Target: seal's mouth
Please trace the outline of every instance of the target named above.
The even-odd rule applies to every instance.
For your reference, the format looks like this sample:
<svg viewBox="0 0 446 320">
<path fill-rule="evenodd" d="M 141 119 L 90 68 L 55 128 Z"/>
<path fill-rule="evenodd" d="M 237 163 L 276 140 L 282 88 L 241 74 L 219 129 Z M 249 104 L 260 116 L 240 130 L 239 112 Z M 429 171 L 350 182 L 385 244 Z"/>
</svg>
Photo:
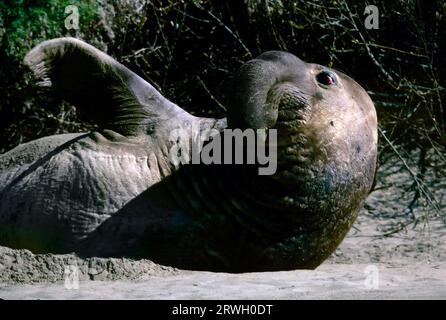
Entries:
<svg viewBox="0 0 446 320">
<path fill-rule="evenodd" d="M 305 92 L 293 84 L 287 84 L 280 89 L 282 91 L 277 100 L 278 106 L 278 114 L 277 121 L 274 127 L 277 131 L 277 171 L 274 176 L 281 184 L 288 185 L 293 188 L 298 185 L 303 181 L 310 181 L 313 170 L 311 168 L 316 163 L 319 144 L 315 139 L 309 126 L 312 117 L 315 110 L 312 106 L 312 95 Z"/>
</svg>

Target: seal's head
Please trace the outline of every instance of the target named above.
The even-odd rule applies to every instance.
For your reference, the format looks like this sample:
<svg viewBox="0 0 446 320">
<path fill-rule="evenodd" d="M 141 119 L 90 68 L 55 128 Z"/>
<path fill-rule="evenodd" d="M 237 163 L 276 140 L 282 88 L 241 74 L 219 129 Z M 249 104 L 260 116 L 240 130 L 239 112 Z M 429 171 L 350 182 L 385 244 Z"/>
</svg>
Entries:
<svg viewBox="0 0 446 320">
<path fill-rule="evenodd" d="M 352 79 L 341 72 L 316 64 L 306 63 L 290 53 L 271 51 L 265 53 L 243 65 L 234 79 L 230 94 L 230 100 L 228 114 L 228 126 L 242 128 L 274 128 L 278 130 L 278 164 L 277 171 L 271 178 L 270 183 L 274 182 L 275 206 L 285 208 L 300 221 L 294 225 L 304 226 L 307 244 L 303 245 L 303 239 L 296 240 L 295 254 L 290 259 L 305 257 L 306 261 L 301 261 L 298 267 L 315 267 L 329 255 L 341 241 L 354 221 L 358 212 L 371 188 L 374 180 L 377 152 L 377 118 L 373 103 L 366 91 Z M 289 239 L 286 246 L 290 248 L 294 240 Z M 299 249 L 305 247 L 305 252 Z"/>
</svg>

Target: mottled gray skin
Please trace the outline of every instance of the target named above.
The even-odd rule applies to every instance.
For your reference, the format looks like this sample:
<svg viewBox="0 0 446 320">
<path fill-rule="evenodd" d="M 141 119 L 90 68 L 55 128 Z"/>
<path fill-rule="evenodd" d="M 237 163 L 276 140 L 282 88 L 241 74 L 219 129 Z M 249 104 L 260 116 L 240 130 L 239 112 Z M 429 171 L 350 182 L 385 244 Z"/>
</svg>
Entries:
<svg viewBox="0 0 446 320">
<path fill-rule="evenodd" d="M 316 64 L 308 64 L 288 53 L 273 51 L 265 53 L 242 66 L 234 78 L 229 97 L 227 121 L 194 117 L 166 99 L 149 84 L 113 59 L 81 41 L 69 38 L 62 38 L 44 42 L 30 52 L 25 60 L 40 81 L 38 85 L 50 87 L 100 125 L 100 130 L 85 134 L 69 134 L 46 137 L 19 146 L 0 156 L 0 244 L 15 248 L 27 248 L 35 252 L 75 252 L 83 256 L 145 257 L 159 263 L 183 268 L 234 272 L 315 268 L 338 246 L 353 223 L 373 183 L 377 150 L 377 126 L 375 109 L 367 93 L 355 82 L 344 74 Z M 167 156 L 173 142 L 168 139 L 171 130 L 197 123 L 197 131 L 212 128 L 278 128 L 278 170 L 273 176 L 259 176 L 254 166 L 188 165 L 174 166 Z M 329 86 L 318 83 L 316 75 L 326 69 L 335 75 L 336 83 Z M 198 132 L 189 132 L 188 140 Z"/>
</svg>

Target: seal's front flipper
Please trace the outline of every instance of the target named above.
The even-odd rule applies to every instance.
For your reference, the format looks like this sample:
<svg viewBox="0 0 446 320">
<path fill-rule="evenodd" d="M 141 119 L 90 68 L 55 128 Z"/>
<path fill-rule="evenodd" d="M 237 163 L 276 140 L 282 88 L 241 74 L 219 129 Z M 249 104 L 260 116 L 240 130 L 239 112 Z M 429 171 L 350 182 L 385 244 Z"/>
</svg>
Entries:
<svg viewBox="0 0 446 320">
<path fill-rule="evenodd" d="M 164 123 L 187 113 L 183 110 L 163 97 L 156 89 L 140 77 L 112 58 L 94 47 L 80 40 L 73 38 L 58 38 L 41 43 L 28 53 L 24 62 L 31 68 L 38 80 L 37 85 L 43 87 L 50 87 L 64 99 L 73 104 L 84 114 L 98 124 L 101 128 L 110 129 L 124 135 L 135 135 L 152 131 Z"/>
</svg>

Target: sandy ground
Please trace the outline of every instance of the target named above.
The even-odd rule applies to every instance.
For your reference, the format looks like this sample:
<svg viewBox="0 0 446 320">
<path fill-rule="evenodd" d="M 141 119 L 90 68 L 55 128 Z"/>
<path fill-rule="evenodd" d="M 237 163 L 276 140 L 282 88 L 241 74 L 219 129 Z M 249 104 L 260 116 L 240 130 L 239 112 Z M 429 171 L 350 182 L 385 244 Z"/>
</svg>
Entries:
<svg viewBox="0 0 446 320">
<path fill-rule="evenodd" d="M 81 281 L 78 289 L 67 289 L 63 283 L 8 286 L 0 290 L 0 297 L 8 299 L 446 299 L 446 263 L 436 263 L 429 265 L 421 264 L 395 268 L 380 264 L 373 265 L 377 268 L 378 282 L 367 281 L 368 270 L 371 265 L 357 264 L 324 264 L 315 271 L 301 271 L 237 274 L 212 273 L 208 272 L 186 272 L 168 276 L 156 276 L 148 279 L 127 281 Z"/>
<path fill-rule="evenodd" d="M 313 272 L 304 270 L 281 272 L 235 274 L 185 271 L 157 265 L 147 260 L 133 261 L 129 259 L 102 259 L 96 258 L 83 260 L 73 255 L 34 255 L 26 250 L 16 250 L 0 247 L 0 298 L 9 299 L 446 299 L 446 226 L 443 220 L 446 216 L 446 182 L 444 172 L 432 162 L 424 180 L 429 182 L 429 188 L 423 186 L 423 181 L 418 182 L 428 197 L 435 200 L 438 211 L 433 210 L 426 196 L 412 204 L 412 211 L 408 209 L 415 193 L 410 191 L 414 180 L 402 164 L 393 159 L 380 169 L 377 188 L 369 197 L 356 223 L 344 241 L 332 256 Z M 78 289 L 73 288 L 72 278 L 66 276 L 65 271 L 74 276 L 71 269 L 65 270 L 67 266 L 76 266 L 80 281 Z M 414 217 L 419 222 L 408 224 Z M 417 173 L 414 165 L 412 171 Z"/>
</svg>

